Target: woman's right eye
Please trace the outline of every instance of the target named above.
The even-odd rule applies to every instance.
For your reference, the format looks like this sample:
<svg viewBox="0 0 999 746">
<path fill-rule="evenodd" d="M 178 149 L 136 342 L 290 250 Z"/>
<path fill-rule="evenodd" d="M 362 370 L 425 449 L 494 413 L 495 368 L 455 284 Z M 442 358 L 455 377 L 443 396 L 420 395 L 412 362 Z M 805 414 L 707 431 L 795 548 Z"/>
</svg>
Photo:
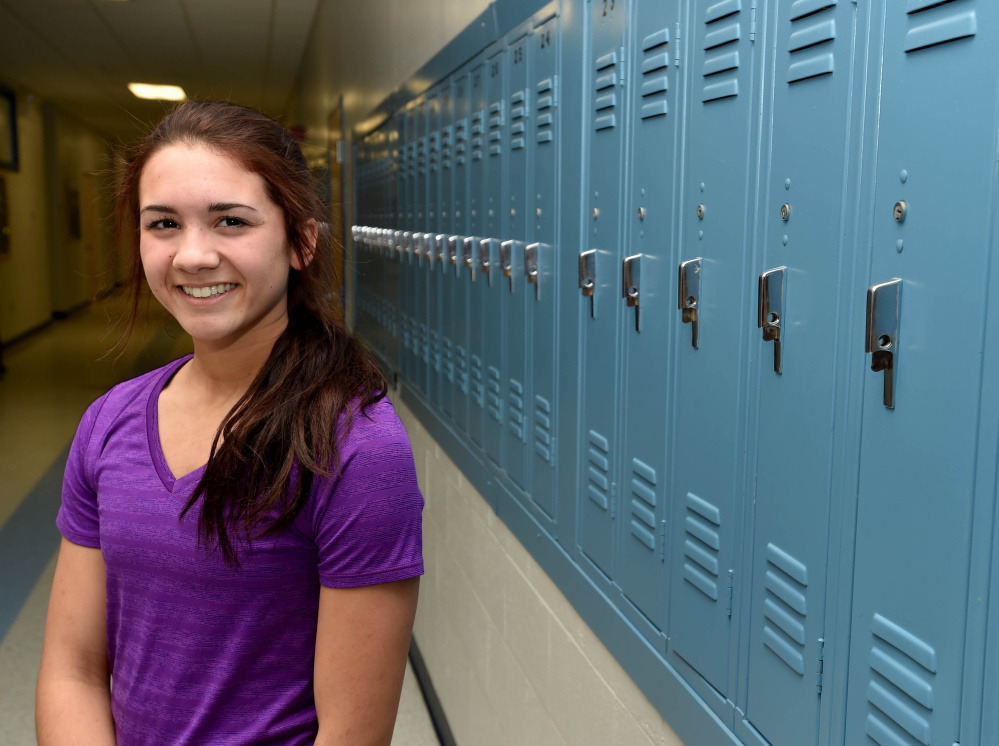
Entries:
<svg viewBox="0 0 999 746">
<path fill-rule="evenodd" d="M 160 229 L 169 229 L 179 227 L 176 221 L 168 218 L 162 218 L 148 223 L 146 227 L 153 230 Z"/>
</svg>

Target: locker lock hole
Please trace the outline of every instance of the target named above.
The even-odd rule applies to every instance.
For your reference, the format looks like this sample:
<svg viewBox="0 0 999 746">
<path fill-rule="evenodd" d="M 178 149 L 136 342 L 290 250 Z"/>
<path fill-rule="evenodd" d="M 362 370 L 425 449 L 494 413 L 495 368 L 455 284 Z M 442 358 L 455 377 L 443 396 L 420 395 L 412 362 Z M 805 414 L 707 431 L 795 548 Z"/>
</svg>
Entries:
<svg viewBox="0 0 999 746">
<path fill-rule="evenodd" d="M 891 337 L 888 334 L 882 335 L 878 338 L 878 345 L 883 349 L 887 349 L 891 347 L 892 343 Z"/>
<path fill-rule="evenodd" d="M 772 312 L 767 315 L 767 322 L 770 324 L 775 325 L 779 323 L 779 314 Z"/>
<path fill-rule="evenodd" d="M 790 209 L 790 205 L 786 203 L 781 206 L 780 211 L 781 220 L 786 221 L 789 219 Z"/>
<path fill-rule="evenodd" d="M 688 296 L 685 300 L 685 304 L 688 308 L 692 308 L 696 306 L 696 298 L 693 296 Z"/>
</svg>

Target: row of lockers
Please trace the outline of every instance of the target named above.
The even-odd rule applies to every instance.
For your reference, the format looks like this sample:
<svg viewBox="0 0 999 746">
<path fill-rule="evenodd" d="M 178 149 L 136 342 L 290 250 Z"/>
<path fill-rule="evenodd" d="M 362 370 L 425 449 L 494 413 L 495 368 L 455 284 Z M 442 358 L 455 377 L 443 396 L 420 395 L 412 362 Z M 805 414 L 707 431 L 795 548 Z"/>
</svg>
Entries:
<svg viewBox="0 0 999 746">
<path fill-rule="evenodd" d="M 650 667 L 661 663 L 723 725 L 687 741 L 785 744 L 999 744 L 999 613 L 988 605 L 999 581 L 993 558 L 999 400 L 986 384 L 998 369 L 999 335 L 989 318 L 999 139 L 999 3 L 980 0 L 566 0 L 548 5 L 398 110 L 357 144 L 354 248 L 359 331 L 399 374 L 407 391 L 463 442 L 595 589 L 594 603 L 609 603 L 647 648 Z M 684 703 L 664 707 L 671 722 Z"/>
</svg>

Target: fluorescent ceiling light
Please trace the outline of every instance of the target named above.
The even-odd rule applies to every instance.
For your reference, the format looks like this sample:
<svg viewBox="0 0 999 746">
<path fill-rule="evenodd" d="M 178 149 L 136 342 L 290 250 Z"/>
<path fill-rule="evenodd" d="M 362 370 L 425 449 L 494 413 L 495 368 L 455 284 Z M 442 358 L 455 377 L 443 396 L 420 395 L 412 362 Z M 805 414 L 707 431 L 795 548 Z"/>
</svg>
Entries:
<svg viewBox="0 0 999 746">
<path fill-rule="evenodd" d="M 185 92 L 179 86 L 165 85 L 158 85 L 139 83 L 129 83 L 128 88 L 135 96 L 144 99 L 176 101 L 182 101 L 187 98 Z"/>
</svg>

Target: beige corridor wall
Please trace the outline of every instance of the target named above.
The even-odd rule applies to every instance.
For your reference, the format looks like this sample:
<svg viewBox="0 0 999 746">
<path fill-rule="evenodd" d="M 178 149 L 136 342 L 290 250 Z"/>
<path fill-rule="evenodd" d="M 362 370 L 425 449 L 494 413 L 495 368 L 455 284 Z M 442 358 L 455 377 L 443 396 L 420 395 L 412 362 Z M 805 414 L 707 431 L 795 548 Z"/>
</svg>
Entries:
<svg viewBox="0 0 999 746">
<path fill-rule="evenodd" d="M 21 90 L 15 90 L 16 96 L 19 171 L 0 170 L 0 177 L 6 182 L 10 247 L 7 255 L 0 255 L 0 341 L 20 336 L 50 319 L 51 311 L 45 170 L 45 151 L 42 106 L 40 101 Z"/>
</svg>

